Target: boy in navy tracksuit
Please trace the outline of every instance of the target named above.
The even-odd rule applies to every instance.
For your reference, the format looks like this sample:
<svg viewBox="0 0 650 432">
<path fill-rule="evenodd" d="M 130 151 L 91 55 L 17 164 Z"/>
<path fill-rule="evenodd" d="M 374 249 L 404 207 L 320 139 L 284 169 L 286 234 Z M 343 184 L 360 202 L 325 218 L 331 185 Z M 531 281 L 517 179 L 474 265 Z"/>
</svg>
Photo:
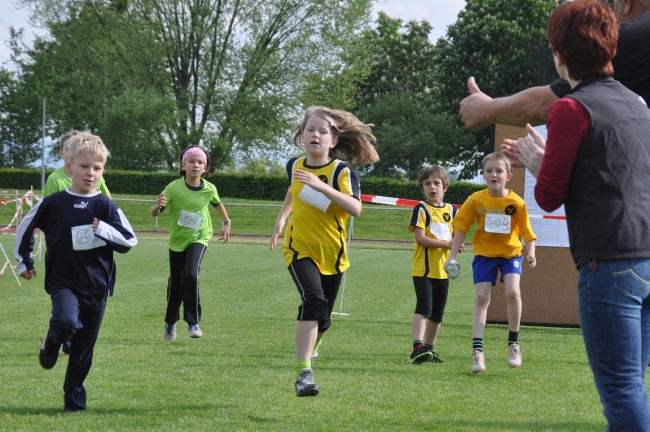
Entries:
<svg viewBox="0 0 650 432">
<path fill-rule="evenodd" d="M 33 234 L 35 228 L 41 229 L 46 236 L 45 288 L 52 300 L 52 315 L 47 335 L 39 351 L 39 362 L 44 369 L 51 369 L 56 363 L 60 344 L 70 338 L 71 348 L 64 384 L 64 410 L 70 412 L 86 410 L 86 393 L 83 383 L 91 367 L 94 347 L 103 317 L 107 297 L 111 296 L 115 281 L 115 268 L 112 251 L 125 253 L 137 243 L 133 230 L 121 210 L 107 197 L 95 189 L 103 174 L 105 161 L 109 153 L 99 137 L 86 133 L 81 133 L 72 139 L 69 149 L 69 160 L 66 164 L 66 170 L 72 179 L 72 188 L 53 194 L 40 200 L 25 217 L 17 232 L 15 254 L 18 260 L 18 270 L 22 278 L 29 279 L 37 275 L 31 255 L 34 241 Z"/>
</svg>

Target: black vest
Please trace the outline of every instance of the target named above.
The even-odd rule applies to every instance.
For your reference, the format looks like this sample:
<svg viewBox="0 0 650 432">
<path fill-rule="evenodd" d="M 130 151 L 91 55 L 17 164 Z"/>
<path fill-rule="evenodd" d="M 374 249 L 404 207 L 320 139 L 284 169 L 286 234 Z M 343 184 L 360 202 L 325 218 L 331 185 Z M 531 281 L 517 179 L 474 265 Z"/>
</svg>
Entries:
<svg viewBox="0 0 650 432">
<path fill-rule="evenodd" d="M 650 258 L 650 111 L 641 98 L 613 79 L 605 77 L 583 79 L 568 97 L 577 100 L 587 111 L 591 119 L 591 126 L 579 149 L 570 180 L 569 195 L 565 204 L 572 255 L 577 267 L 593 259 L 604 260 Z"/>
</svg>

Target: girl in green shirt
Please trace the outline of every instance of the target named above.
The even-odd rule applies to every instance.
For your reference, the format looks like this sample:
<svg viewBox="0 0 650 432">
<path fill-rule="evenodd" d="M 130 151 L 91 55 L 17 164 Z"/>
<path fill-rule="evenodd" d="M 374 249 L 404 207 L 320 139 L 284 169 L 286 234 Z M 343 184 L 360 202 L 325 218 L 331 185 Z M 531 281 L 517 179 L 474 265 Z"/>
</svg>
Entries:
<svg viewBox="0 0 650 432">
<path fill-rule="evenodd" d="M 190 337 L 197 338 L 203 336 L 199 325 L 201 313 L 198 278 L 201 261 L 213 232 L 208 206 L 212 205 L 223 221 L 219 241 L 227 242 L 230 232 L 230 222 L 225 208 L 219 197 L 215 186 L 203 178 L 208 171 L 210 161 L 208 153 L 197 146 L 189 146 L 182 153 L 180 174 L 181 178 L 170 183 L 158 197 L 156 202 L 151 208 L 151 216 L 157 216 L 167 208 L 170 212 L 170 231 L 169 246 L 170 276 L 168 281 L 164 339 L 168 341 L 174 341 L 176 337 L 176 323 L 180 318 L 179 311 L 182 303 L 184 311 L 184 319 L 187 323 Z"/>
</svg>

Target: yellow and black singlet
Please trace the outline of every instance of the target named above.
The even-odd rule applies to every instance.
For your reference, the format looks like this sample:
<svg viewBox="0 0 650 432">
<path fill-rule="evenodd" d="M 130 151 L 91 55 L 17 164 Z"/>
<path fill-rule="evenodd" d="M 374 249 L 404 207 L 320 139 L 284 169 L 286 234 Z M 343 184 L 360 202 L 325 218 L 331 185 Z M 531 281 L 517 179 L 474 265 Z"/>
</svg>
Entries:
<svg viewBox="0 0 650 432">
<path fill-rule="evenodd" d="M 290 182 L 289 192 L 292 198 L 292 212 L 286 228 L 283 246 L 283 252 L 287 266 L 297 259 L 310 258 L 317 266 L 321 274 L 326 275 L 340 274 L 349 267 L 346 243 L 346 223 L 349 215 L 334 204 L 321 193 L 293 178 L 294 171 L 298 169 L 311 172 L 334 189 L 360 200 L 360 185 L 357 171 L 352 167 L 339 160 L 333 160 L 322 166 L 310 166 L 306 164 L 306 157 L 292 159 L 286 164 Z"/>
<path fill-rule="evenodd" d="M 426 202 L 422 201 L 414 208 L 408 228 L 413 233 L 416 227 L 423 229 L 427 238 L 451 241 L 453 233 L 452 222 L 458 210 L 450 204 L 444 203 L 441 207 L 433 206 Z M 421 246 L 414 240 L 414 254 L 412 264 L 412 276 L 425 277 L 435 279 L 448 279 L 447 273 L 444 270 L 444 265 L 450 254 L 450 249 L 442 248 L 430 248 Z"/>
</svg>

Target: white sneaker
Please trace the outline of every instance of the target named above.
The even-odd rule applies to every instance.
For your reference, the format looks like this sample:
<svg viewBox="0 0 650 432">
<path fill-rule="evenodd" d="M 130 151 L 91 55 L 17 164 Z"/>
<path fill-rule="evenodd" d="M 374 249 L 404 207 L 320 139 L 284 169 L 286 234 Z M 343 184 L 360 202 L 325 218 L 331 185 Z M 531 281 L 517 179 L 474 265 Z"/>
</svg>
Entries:
<svg viewBox="0 0 650 432">
<path fill-rule="evenodd" d="M 314 351 L 310 357 L 310 361 L 312 371 L 314 368 L 315 359 L 318 357 L 318 351 Z"/>
<path fill-rule="evenodd" d="M 472 372 L 475 374 L 483 372 L 486 370 L 484 355 L 482 351 L 474 350 L 472 353 Z"/>
<path fill-rule="evenodd" d="M 521 352 L 519 348 L 519 344 L 510 344 L 508 347 L 508 366 L 512 368 L 519 368 L 522 364 L 522 356 Z"/>
<path fill-rule="evenodd" d="M 200 338 L 203 334 L 198 325 L 199 324 L 189 324 L 188 327 L 190 337 L 195 338 Z"/>
<path fill-rule="evenodd" d="M 174 341 L 176 338 L 176 324 L 171 325 L 167 324 L 166 323 L 165 328 L 164 337 L 165 341 Z"/>
</svg>

